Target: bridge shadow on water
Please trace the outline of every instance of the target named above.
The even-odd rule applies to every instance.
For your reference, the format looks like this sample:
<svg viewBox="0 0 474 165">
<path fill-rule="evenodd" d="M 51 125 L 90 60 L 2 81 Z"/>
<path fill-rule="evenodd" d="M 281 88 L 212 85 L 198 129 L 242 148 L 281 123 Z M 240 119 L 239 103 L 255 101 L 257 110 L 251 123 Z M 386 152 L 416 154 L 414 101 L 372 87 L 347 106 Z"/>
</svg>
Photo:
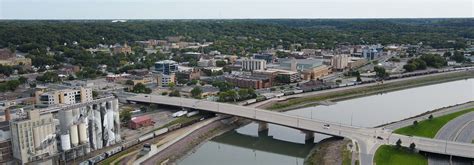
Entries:
<svg viewBox="0 0 474 165">
<path fill-rule="evenodd" d="M 210 140 L 219 143 L 226 144 L 238 147 L 241 147 L 249 149 L 284 155 L 301 158 L 305 158 L 311 150 L 316 144 L 313 139 L 306 140 L 305 144 L 290 142 L 277 139 L 273 138 L 273 136 L 269 136 L 268 131 L 262 131 L 258 133 L 258 137 L 238 133 L 238 132 L 234 130 L 221 135 L 216 137 Z"/>
</svg>

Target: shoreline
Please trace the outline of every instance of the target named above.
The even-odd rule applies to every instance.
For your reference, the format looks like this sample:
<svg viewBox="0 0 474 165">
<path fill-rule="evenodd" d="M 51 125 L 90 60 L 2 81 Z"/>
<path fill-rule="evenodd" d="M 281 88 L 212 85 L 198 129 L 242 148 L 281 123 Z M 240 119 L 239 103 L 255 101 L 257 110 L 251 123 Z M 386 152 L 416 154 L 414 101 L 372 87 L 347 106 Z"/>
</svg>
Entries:
<svg viewBox="0 0 474 165">
<path fill-rule="evenodd" d="M 310 106 L 319 105 L 318 102 L 323 101 L 330 101 L 334 102 L 357 98 L 362 97 L 374 95 L 381 93 L 390 92 L 412 88 L 437 84 L 460 80 L 465 79 L 474 78 L 474 71 L 463 71 L 461 72 L 455 72 L 445 73 L 433 75 L 429 75 L 422 77 L 412 78 L 395 81 L 383 82 L 385 83 L 368 84 L 364 86 L 354 86 L 354 88 L 342 89 L 330 91 L 323 91 L 309 92 L 306 94 L 304 94 L 308 96 L 290 96 L 284 100 L 273 100 L 257 106 L 259 108 L 280 112 L 302 108 Z"/>
<path fill-rule="evenodd" d="M 330 98 L 321 100 L 339 101 L 368 96 L 386 92 L 390 92 L 423 86 L 431 85 L 460 80 L 474 77 L 473 71 L 461 71 L 463 72 L 446 73 L 442 74 L 430 75 L 422 77 L 410 78 L 410 79 L 395 81 L 397 82 L 388 82 L 384 84 L 368 84 L 368 86 L 361 86 L 356 88 L 350 89 L 345 89 L 341 91 L 332 91 L 324 93 L 320 93 L 316 92 L 312 95 L 307 97 L 317 97 L 321 95 L 326 95 L 334 93 L 340 94 L 351 93 L 357 93 L 352 95 Z M 194 139 L 194 143 L 184 147 L 184 148 L 188 149 L 178 154 L 173 155 L 174 158 L 169 159 L 167 162 L 172 162 L 176 163 L 184 159 L 188 156 L 196 151 L 198 147 L 202 145 L 207 141 L 215 137 L 225 133 L 238 127 L 249 123 L 249 121 L 245 119 L 237 118 L 234 122 L 240 122 L 240 125 L 236 126 L 233 126 L 233 128 L 220 128 L 217 133 L 213 131 L 207 133 L 207 137 Z M 283 108 L 281 109 L 275 109 L 275 111 L 282 112 L 288 111 L 303 107 L 312 105 L 317 104 L 317 101 L 308 101 L 301 105 Z M 268 101 L 267 103 L 257 106 L 258 108 L 262 108 L 267 109 L 266 105 L 278 103 L 283 101 Z M 377 87 L 382 88 L 378 90 L 368 91 L 360 93 L 354 92 L 354 90 L 366 90 L 371 87 Z M 312 154 L 317 154 L 327 152 L 327 148 L 323 148 L 318 152 L 313 152 L 314 148 L 311 152 L 305 159 L 312 156 Z M 400 85 L 391 88 L 387 88 L 384 86 L 393 85 Z M 292 97 L 284 101 L 296 99 L 302 97 Z M 406 86 L 405 82 L 409 82 L 414 83 Z M 322 141 L 320 145 L 324 145 L 325 141 Z M 323 159 L 332 159 L 331 157 Z M 337 148 L 341 148 L 340 144 Z M 315 147 L 316 149 L 319 145 Z M 423 115 L 421 114 L 416 116 Z M 403 119 L 402 121 L 407 119 Z M 188 135 L 190 136 L 194 134 Z"/>
</svg>

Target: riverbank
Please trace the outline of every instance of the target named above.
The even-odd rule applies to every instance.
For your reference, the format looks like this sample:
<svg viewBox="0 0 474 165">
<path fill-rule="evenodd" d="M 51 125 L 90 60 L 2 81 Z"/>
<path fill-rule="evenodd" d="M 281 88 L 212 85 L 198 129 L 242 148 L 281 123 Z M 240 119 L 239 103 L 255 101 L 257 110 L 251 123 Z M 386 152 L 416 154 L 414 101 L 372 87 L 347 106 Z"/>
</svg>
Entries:
<svg viewBox="0 0 474 165">
<path fill-rule="evenodd" d="M 337 164 L 350 165 L 352 156 L 347 148 L 348 143 L 352 143 L 350 140 L 338 137 L 333 137 L 322 140 L 318 143 L 311 151 L 305 159 L 304 165 L 330 165 Z"/>
<path fill-rule="evenodd" d="M 277 111 L 285 111 L 305 107 L 317 105 L 321 101 L 330 101 L 334 102 L 344 100 L 387 92 L 395 91 L 410 88 L 435 84 L 453 81 L 470 78 L 474 78 L 474 71 L 463 71 L 461 72 L 441 73 L 439 74 L 422 76 L 396 80 L 390 81 L 381 82 L 374 84 L 361 85 L 352 87 L 348 87 L 345 89 L 339 89 L 330 91 L 320 92 L 307 93 L 301 96 L 290 97 L 286 100 L 270 101 L 266 103 L 259 106 L 260 108 Z"/>
<path fill-rule="evenodd" d="M 216 136 L 239 127 L 243 124 L 241 120 L 237 120 L 233 117 L 231 118 L 215 121 L 200 128 L 194 131 L 183 138 L 170 145 L 144 162 L 145 164 L 150 163 L 155 164 L 159 162 L 176 162 L 183 158 L 188 154 L 192 154 L 199 145 L 206 141 L 211 139 Z"/>
</svg>

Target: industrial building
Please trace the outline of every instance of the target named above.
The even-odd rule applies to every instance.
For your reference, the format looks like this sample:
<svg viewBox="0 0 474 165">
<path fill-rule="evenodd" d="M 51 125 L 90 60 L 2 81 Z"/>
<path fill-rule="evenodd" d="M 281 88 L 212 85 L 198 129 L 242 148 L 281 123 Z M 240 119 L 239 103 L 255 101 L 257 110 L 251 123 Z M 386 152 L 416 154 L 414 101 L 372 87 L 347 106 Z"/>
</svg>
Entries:
<svg viewBox="0 0 474 165">
<path fill-rule="evenodd" d="M 109 96 L 82 103 L 70 104 L 62 104 L 46 108 L 28 111 L 26 115 L 18 114 L 19 117 L 10 123 L 11 133 L 11 139 L 13 146 L 13 155 L 15 159 L 21 163 L 33 162 L 39 160 L 52 161 L 47 164 L 59 161 L 62 162 L 67 162 L 87 154 L 92 151 L 116 144 L 121 142 L 120 131 L 120 124 L 118 99 L 113 96 Z"/>
<path fill-rule="evenodd" d="M 56 125 L 52 114 L 40 114 L 40 110 L 33 110 L 27 112 L 27 116 L 24 118 L 19 118 L 11 121 L 10 126 L 11 130 L 12 144 L 13 155 L 16 160 L 22 164 L 37 161 L 44 161 L 55 156 L 58 152 L 56 138 Z"/>
<path fill-rule="evenodd" d="M 149 116 L 145 115 L 146 116 L 141 116 L 132 118 L 130 122 L 129 123 L 129 127 L 132 129 L 137 129 L 143 127 L 150 126 L 154 125 L 154 121 L 152 121 L 152 120 Z"/>
<path fill-rule="evenodd" d="M 349 55 L 345 54 L 341 54 L 339 55 L 334 55 L 331 60 L 331 64 L 333 69 L 338 71 L 343 70 L 348 67 L 349 59 Z"/>
<path fill-rule="evenodd" d="M 248 71 L 261 70 L 265 70 L 266 68 L 266 62 L 265 60 L 253 59 L 242 59 L 241 62 L 242 70 Z"/>
</svg>

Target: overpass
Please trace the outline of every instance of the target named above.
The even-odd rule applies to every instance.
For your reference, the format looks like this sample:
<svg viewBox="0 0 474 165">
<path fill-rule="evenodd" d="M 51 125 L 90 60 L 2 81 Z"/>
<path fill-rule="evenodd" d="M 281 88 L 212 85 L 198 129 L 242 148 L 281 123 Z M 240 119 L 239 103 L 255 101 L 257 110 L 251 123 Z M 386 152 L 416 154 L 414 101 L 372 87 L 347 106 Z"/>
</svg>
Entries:
<svg viewBox="0 0 474 165">
<path fill-rule="evenodd" d="M 373 156 L 378 146 L 385 144 L 395 145 L 396 141 L 400 138 L 402 142 L 402 146 L 408 147 L 412 142 L 416 144 L 416 148 L 422 151 L 468 158 L 474 158 L 474 144 L 464 143 L 418 137 L 414 137 L 396 134 L 393 133 L 389 130 L 385 130 L 381 128 L 367 128 L 351 126 L 333 122 L 299 117 L 282 113 L 242 106 L 231 104 L 177 97 L 173 97 L 154 95 L 139 94 L 126 99 L 131 102 L 157 104 L 168 105 L 186 108 L 201 110 L 223 114 L 231 115 L 251 119 L 257 121 L 276 124 L 300 130 L 319 133 L 334 136 L 344 137 L 351 139 L 359 145 L 360 161 L 361 164 L 372 164 Z M 380 136 L 383 140 L 376 138 Z"/>
</svg>

